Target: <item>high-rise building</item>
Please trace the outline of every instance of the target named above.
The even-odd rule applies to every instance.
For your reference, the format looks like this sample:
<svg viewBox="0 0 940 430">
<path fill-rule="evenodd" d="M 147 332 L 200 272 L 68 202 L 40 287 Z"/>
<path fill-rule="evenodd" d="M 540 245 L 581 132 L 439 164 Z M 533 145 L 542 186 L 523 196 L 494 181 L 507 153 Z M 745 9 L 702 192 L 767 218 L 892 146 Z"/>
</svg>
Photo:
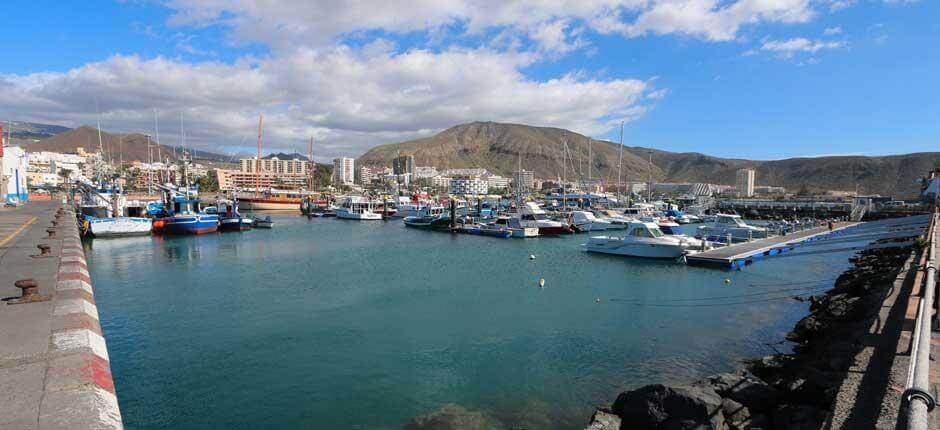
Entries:
<svg viewBox="0 0 940 430">
<path fill-rule="evenodd" d="M 755 172 L 753 169 L 739 169 L 736 174 L 736 183 L 735 187 L 737 195 L 740 197 L 750 197 L 754 195 Z"/>
<path fill-rule="evenodd" d="M 355 162 L 353 158 L 345 157 L 340 157 L 333 160 L 333 186 L 346 185 L 350 185 L 354 184 L 355 176 Z"/>
<path fill-rule="evenodd" d="M 393 173 L 396 175 L 409 175 L 414 174 L 415 170 L 415 163 L 414 156 L 410 155 L 406 155 L 404 156 L 400 156 L 393 159 Z"/>
<path fill-rule="evenodd" d="M 530 171 L 522 170 L 513 173 L 513 185 L 516 189 L 532 191 L 534 183 L 534 173 Z"/>
<path fill-rule="evenodd" d="M 488 182 L 479 178 L 456 178 L 449 181 L 449 193 L 456 195 L 482 195 L 488 193 Z"/>
</svg>

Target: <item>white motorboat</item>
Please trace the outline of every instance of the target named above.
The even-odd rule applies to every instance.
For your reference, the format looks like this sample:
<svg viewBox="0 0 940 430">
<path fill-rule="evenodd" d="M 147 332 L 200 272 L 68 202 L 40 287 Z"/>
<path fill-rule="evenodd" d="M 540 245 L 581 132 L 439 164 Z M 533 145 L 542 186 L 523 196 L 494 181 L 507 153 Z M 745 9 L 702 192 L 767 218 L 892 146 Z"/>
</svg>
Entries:
<svg viewBox="0 0 940 430">
<path fill-rule="evenodd" d="M 137 236 L 147 235 L 151 234 L 152 228 L 152 223 L 149 218 L 137 217 L 126 217 L 98 218 L 86 217 L 87 229 L 95 238 L 112 237 Z"/>
<path fill-rule="evenodd" d="M 370 200 L 360 197 L 349 197 L 336 211 L 337 218 L 356 220 L 382 220 L 382 214 L 374 211 L 375 207 Z"/>
<path fill-rule="evenodd" d="M 726 238 L 730 234 L 733 240 L 746 240 L 756 238 L 766 238 L 769 231 L 765 228 L 747 224 L 743 221 L 739 215 L 727 214 L 718 214 L 713 221 L 707 223 L 697 228 L 697 237 L 707 237 Z"/>
<path fill-rule="evenodd" d="M 609 222 L 608 230 L 619 229 L 626 229 L 631 219 L 624 216 L 617 212 L 618 211 L 607 209 L 609 210 L 595 210 L 594 213 L 597 217 L 605 221 Z"/>
<path fill-rule="evenodd" d="M 654 258 L 674 258 L 703 249 L 703 241 L 683 235 L 665 235 L 654 222 L 634 221 L 629 224 L 625 236 L 592 236 L 584 246 L 586 251 L 635 257 Z"/>
<path fill-rule="evenodd" d="M 527 238 L 539 236 L 539 229 L 536 227 L 523 227 L 520 223 L 520 219 L 506 216 L 499 216 L 492 222 L 497 225 L 505 225 L 512 234 L 512 238 Z"/>
<path fill-rule="evenodd" d="M 524 227 L 537 227 L 540 235 L 547 235 L 568 234 L 572 233 L 571 227 L 566 223 L 552 220 L 544 210 L 539 207 L 535 202 L 527 202 L 521 207 L 519 215 L 520 225 Z"/>
<path fill-rule="evenodd" d="M 576 231 L 583 232 L 589 232 L 602 231 L 606 230 L 610 227 L 611 223 L 608 221 L 597 218 L 592 212 L 584 211 L 571 211 L 568 218 L 570 224 Z"/>
</svg>

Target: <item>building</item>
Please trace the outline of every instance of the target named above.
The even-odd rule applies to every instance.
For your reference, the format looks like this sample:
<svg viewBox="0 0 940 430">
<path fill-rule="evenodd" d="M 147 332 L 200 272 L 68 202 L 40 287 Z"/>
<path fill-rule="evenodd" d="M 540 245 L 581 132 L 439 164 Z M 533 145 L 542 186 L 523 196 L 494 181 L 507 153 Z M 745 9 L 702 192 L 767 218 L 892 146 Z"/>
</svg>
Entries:
<svg viewBox="0 0 940 430">
<path fill-rule="evenodd" d="M 333 160 L 333 186 L 348 185 L 353 185 L 355 181 L 355 161 L 353 158 L 345 157 L 340 157 Z"/>
<path fill-rule="evenodd" d="M 296 159 L 288 160 L 282 160 L 276 157 L 273 157 L 259 160 L 255 158 L 240 159 L 241 167 L 241 172 L 265 172 L 281 174 L 288 174 L 307 175 L 309 166 L 311 163 L 305 160 Z"/>
<path fill-rule="evenodd" d="M 24 150 L 19 147 L 6 147 L 4 141 L 0 145 L 0 183 L 4 187 L 0 190 L 0 194 L 5 202 L 21 203 L 27 201 L 28 197 L 28 186 L 27 182 L 28 162 L 28 158 Z"/>
<path fill-rule="evenodd" d="M 435 187 L 449 187 L 450 182 L 451 178 L 444 176 L 438 175 L 430 178 L 431 185 Z"/>
<path fill-rule="evenodd" d="M 386 181 L 386 176 L 391 175 L 392 173 L 392 169 L 382 166 L 362 166 L 360 169 L 360 183 L 364 185 L 376 182 L 382 182 Z"/>
<path fill-rule="evenodd" d="M 774 186 L 754 186 L 754 194 L 767 194 L 782 195 L 786 193 L 786 189 L 784 187 Z"/>
<path fill-rule="evenodd" d="M 220 191 L 231 191 L 260 188 L 261 189 L 298 189 L 306 186 L 309 178 L 307 175 L 287 174 L 280 174 L 269 172 L 262 172 L 258 173 L 248 172 L 243 172 L 240 170 L 216 169 L 215 172 Z M 147 177 L 145 176 L 144 188 L 146 188 L 146 181 Z"/>
<path fill-rule="evenodd" d="M 416 166 L 414 169 L 414 176 L 416 179 L 431 178 L 438 176 L 438 172 L 436 168 L 431 166 Z"/>
<path fill-rule="evenodd" d="M 393 164 L 392 168 L 395 175 L 411 175 L 415 173 L 415 163 L 414 156 L 410 155 L 406 155 L 404 156 L 400 156 L 393 159 Z"/>
<path fill-rule="evenodd" d="M 485 180 L 478 178 L 456 178 L 449 181 L 448 190 L 450 194 L 459 195 L 483 195 L 488 194 L 488 185 Z"/>
<path fill-rule="evenodd" d="M 522 190 L 533 190 L 534 184 L 534 173 L 530 171 L 521 170 L 513 173 L 513 180 L 512 185 L 516 188 Z"/>
<path fill-rule="evenodd" d="M 482 177 L 488 174 L 488 170 L 481 168 L 459 168 L 455 169 L 449 169 L 445 170 L 442 174 L 443 176 L 452 177 Z"/>
<path fill-rule="evenodd" d="M 735 186 L 736 192 L 739 197 L 750 197 L 754 194 L 755 172 L 753 169 L 739 169 L 736 174 L 736 179 Z"/>
<path fill-rule="evenodd" d="M 483 178 L 487 181 L 489 189 L 493 190 L 496 189 L 504 189 L 508 188 L 510 184 L 510 180 L 508 178 L 493 174 L 491 174 Z"/>
</svg>

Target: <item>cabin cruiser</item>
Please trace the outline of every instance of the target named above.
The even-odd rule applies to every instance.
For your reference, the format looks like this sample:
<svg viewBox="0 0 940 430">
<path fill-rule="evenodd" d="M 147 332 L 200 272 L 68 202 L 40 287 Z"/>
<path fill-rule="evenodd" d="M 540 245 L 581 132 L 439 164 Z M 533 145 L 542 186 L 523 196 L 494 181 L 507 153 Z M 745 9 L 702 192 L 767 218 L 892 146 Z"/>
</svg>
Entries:
<svg viewBox="0 0 940 430">
<path fill-rule="evenodd" d="M 631 219 L 624 216 L 614 210 L 609 209 L 607 210 L 593 210 L 594 215 L 600 219 L 608 222 L 609 224 L 607 228 L 610 230 L 615 229 L 626 229 Z"/>
<path fill-rule="evenodd" d="M 382 214 L 375 211 L 375 207 L 371 201 L 362 197 L 348 197 L 344 203 L 336 211 L 337 218 L 357 220 L 382 220 Z"/>
<path fill-rule="evenodd" d="M 573 211 L 569 213 L 568 219 L 571 227 L 577 231 L 582 232 L 604 231 L 610 227 L 611 223 L 608 221 L 597 218 L 592 212 L 586 211 Z"/>
<path fill-rule="evenodd" d="M 642 221 L 631 221 L 628 226 L 624 236 L 592 236 L 587 243 L 583 245 L 586 251 L 635 257 L 654 258 L 676 258 L 702 249 L 704 245 L 701 240 L 682 235 L 676 236 L 664 234 L 655 223 Z"/>
<path fill-rule="evenodd" d="M 765 228 L 746 224 L 739 215 L 727 214 L 717 214 L 713 222 L 709 222 L 698 228 L 696 237 L 717 237 L 720 239 L 726 238 L 730 234 L 733 240 L 746 240 L 756 238 L 766 238 L 769 231 Z"/>
<path fill-rule="evenodd" d="M 215 212 L 219 217 L 219 231 L 241 231 L 248 230 L 253 226 L 253 221 L 250 217 L 246 217 L 241 214 L 238 209 L 238 204 L 237 200 L 219 199 L 216 203 Z M 208 207 L 206 213 L 210 212 Z"/>
<path fill-rule="evenodd" d="M 568 234 L 572 233 L 572 229 L 567 223 L 551 220 L 546 212 L 533 202 L 526 202 L 520 209 L 519 215 L 520 225 L 526 227 L 537 227 L 540 235 L 547 235 Z"/>
<path fill-rule="evenodd" d="M 631 207 L 625 208 L 623 211 L 623 215 L 627 218 L 636 220 L 645 217 L 654 217 L 654 211 L 652 205 L 639 203 Z"/>
</svg>

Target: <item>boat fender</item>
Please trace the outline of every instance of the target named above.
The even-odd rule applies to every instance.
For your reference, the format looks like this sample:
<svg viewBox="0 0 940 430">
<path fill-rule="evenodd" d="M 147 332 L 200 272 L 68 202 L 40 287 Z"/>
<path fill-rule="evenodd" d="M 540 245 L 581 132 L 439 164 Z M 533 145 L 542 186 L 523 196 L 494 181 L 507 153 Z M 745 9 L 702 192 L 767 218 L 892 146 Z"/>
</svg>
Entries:
<svg viewBox="0 0 940 430">
<path fill-rule="evenodd" d="M 529 257 L 530 260 L 535 260 L 536 256 L 535 258 L 534 254 L 530 254 Z"/>
<path fill-rule="evenodd" d="M 724 281 L 725 284 L 731 284 L 732 282 L 730 278 L 726 278 Z"/>
</svg>

